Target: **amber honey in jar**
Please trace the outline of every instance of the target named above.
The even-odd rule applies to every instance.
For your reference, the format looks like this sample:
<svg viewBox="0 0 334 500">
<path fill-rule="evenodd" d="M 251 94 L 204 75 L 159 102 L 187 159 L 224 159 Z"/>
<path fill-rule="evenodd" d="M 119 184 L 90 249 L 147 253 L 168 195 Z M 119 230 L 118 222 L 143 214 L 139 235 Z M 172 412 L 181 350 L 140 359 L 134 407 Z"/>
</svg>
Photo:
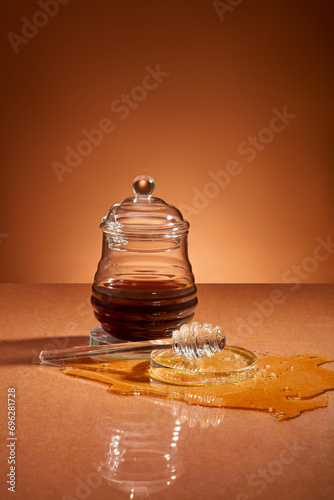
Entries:
<svg viewBox="0 0 334 500">
<path fill-rule="evenodd" d="M 168 336 L 183 323 L 191 321 L 197 303 L 196 286 L 171 280 L 147 281 L 139 281 L 119 280 L 112 283 L 93 285 L 92 302 L 95 315 L 105 331 L 114 337 L 132 341 L 153 338 L 162 338 Z"/>
</svg>

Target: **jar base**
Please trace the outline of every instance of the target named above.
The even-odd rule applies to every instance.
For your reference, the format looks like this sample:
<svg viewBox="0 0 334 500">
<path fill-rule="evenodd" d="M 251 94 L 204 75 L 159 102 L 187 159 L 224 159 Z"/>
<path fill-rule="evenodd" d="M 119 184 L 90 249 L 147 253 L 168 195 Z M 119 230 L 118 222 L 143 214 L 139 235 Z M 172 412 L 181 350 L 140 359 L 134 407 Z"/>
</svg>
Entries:
<svg viewBox="0 0 334 500">
<path fill-rule="evenodd" d="M 110 344 L 126 343 L 128 342 L 114 337 L 104 330 L 101 325 L 91 330 L 89 336 L 89 345 L 94 346 Z M 122 353 L 108 354 L 108 357 L 115 359 L 122 359 L 145 360 L 150 360 L 150 352 L 142 352 L 139 350 L 135 353 Z M 106 356 L 104 354 L 103 359 L 105 360 Z M 94 358 L 98 360 L 97 356 Z"/>
</svg>

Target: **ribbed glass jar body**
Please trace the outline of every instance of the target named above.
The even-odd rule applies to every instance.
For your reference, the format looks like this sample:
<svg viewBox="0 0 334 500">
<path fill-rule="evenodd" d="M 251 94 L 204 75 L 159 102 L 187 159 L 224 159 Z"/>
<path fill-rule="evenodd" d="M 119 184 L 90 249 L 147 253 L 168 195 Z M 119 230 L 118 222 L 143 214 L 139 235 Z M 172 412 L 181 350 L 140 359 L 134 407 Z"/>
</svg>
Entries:
<svg viewBox="0 0 334 500">
<path fill-rule="evenodd" d="M 156 339 L 170 336 L 173 330 L 192 320 L 197 302 L 197 291 L 187 252 L 187 233 L 177 236 L 170 235 L 152 236 L 147 235 L 143 236 L 123 235 L 104 233 L 102 255 L 94 281 L 91 301 L 96 317 L 105 331 L 119 339 L 133 341 L 147 339 Z"/>
</svg>

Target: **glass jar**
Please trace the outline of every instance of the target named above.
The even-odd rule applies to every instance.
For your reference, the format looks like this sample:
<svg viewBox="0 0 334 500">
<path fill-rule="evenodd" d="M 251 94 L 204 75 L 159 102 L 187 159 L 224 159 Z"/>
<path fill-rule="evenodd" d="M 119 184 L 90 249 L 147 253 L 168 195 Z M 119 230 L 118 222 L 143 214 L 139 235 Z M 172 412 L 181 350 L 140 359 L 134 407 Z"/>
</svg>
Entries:
<svg viewBox="0 0 334 500">
<path fill-rule="evenodd" d="M 105 332 L 117 339 L 132 341 L 147 339 L 156 339 L 170 336 L 173 330 L 192 320 L 197 302 L 197 292 L 187 250 L 187 238 L 189 223 L 184 220 L 179 210 L 160 199 L 152 196 L 155 185 L 152 178 L 145 175 L 137 176 L 133 183 L 134 196 L 125 199 L 122 203 L 113 205 L 103 219 L 100 226 L 103 232 L 103 242 L 102 255 L 94 280 L 91 300 L 95 315 Z"/>
</svg>

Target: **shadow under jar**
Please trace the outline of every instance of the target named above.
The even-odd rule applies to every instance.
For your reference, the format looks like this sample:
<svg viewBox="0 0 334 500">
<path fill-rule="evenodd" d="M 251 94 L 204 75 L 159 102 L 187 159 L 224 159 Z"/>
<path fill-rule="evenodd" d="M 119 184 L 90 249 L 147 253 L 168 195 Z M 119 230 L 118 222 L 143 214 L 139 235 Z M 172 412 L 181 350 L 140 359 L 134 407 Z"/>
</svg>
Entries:
<svg viewBox="0 0 334 500">
<path fill-rule="evenodd" d="M 91 300 L 95 315 L 104 331 L 116 338 L 125 341 L 133 341 L 147 339 L 156 339 L 170 336 L 173 330 L 192 320 L 197 302 L 197 292 L 187 250 L 187 237 L 189 224 L 178 210 L 161 199 L 152 196 L 155 185 L 152 177 L 141 175 L 134 180 L 133 189 L 135 196 L 125 199 L 122 203 L 112 206 L 100 226 L 103 232 L 103 242 L 102 255 L 93 284 Z"/>
</svg>

